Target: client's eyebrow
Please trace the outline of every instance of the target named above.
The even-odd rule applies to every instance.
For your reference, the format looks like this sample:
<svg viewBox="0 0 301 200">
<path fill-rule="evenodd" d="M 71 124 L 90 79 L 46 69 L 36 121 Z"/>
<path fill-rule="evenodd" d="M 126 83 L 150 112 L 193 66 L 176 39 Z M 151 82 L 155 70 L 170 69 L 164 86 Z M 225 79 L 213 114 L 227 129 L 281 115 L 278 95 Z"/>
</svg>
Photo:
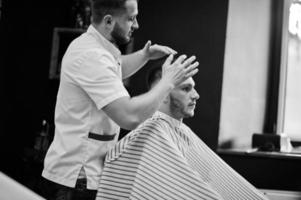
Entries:
<svg viewBox="0 0 301 200">
<path fill-rule="evenodd" d="M 196 84 L 189 83 L 185 83 L 179 86 L 180 87 L 189 87 L 187 86 L 191 87 L 194 87 L 195 85 Z"/>
</svg>

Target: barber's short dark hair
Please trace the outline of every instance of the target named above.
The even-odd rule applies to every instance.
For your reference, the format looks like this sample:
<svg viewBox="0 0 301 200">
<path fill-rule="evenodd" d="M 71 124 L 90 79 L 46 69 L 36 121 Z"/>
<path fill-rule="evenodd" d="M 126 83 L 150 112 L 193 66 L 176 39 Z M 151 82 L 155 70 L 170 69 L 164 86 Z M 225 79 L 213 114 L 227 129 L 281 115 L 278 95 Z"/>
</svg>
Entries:
<svg viewBox="0 0 301 200">
<path fill-rule="evenodd" d="M 119 14 L 119 13 L 125 9 L 125 4 L 127 0 L 90 0 L 91 4 L 92 20 L 92 22 L 97 23 L 101 23 L 102 20 L 104 16 L 108 14 L 115 15 Z M 139 0 L 135 0 L 137 1 Z"/>
</svg>

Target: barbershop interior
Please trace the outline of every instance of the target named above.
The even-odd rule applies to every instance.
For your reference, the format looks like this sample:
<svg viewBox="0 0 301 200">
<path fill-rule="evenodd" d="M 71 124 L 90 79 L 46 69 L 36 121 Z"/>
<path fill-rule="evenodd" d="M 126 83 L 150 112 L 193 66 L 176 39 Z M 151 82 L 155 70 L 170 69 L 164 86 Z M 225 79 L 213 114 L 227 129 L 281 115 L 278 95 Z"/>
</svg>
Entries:
<svg viewBox="0 0 301 200">
<path fill-rule="evenodd" d="M 142 48 L 149 39 L 153 44 L 165 45 L 175 50 L 180 54 L 195 55 L 199 65 L 197 74 L 193 76 L 195 88 L 199 95 L 193 117 L 184 119 L 184 123 L 220 158 L 235 171 L 269 199 L 276 200 L 294 200 L 301 199 L 301 17 L 301 0 L 214 0 L 208 1 L 188 0 L 184 1 L 170 0 L 158 1 L 138 0 L 139 13 L 137 19 L 140 28 L 135 30 L 130 41 L 119 48 L 122 54 L 130 54 Z M 54 137 L 55 129 L 55 107 L 60 80 L 61 62 L 64 54 L 71 41 L 85 32 L 91 23 L 91 8 L 88 0 L 16 1 L 0 0 L 0 53 L 2 99 L 2 121 L 1 130 L 0 199 L 49 199 L 45 194 L 47 186 L 42 175 L 45 155 Z M 141 95 L 147 91 L 146 77 L 148 70 L 156 65 L 154 61 L 150 61 L 132 76 L 123 80 L 124 85 L 131 97 Z M 120 140 L 130 132 L 122 128 L 118 140 Z M 243 197 L 239 199 L 253 199 Z"/>
</svg>

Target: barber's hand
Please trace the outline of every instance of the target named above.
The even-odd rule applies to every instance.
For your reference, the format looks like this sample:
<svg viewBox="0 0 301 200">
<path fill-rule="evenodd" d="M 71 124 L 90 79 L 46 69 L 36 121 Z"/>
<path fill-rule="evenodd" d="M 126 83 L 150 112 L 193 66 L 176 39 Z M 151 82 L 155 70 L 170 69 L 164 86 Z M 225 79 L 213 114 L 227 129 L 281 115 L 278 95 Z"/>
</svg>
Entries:
<svg viewBox="0 0 301 200">
<path fill-rule="evenodd" d="M 145 45 L 143 49 L 144 52 L 148 59 L 151 60 L 159 59 L 160 58 L 170 54 L 176 54 L 177 52 L 169 47 L 155 44 L 153 45 L 151 45 L 151 41 L 148 41 Z"/>
<path fill-rule="evenodd" d="M 166 60 L 163 65 L 162 68 L 162 78 L 165 82 L 166 80 L 168 84 L 172 84 L 175 88 L 177 86 L 190 77 L 194 76 L 198 71 L 197 67 L 199 64 L 196 60 L 195 62 L 196 57 L 191 55 L 188 59 L 186 55 L 183 55 L 179 56 L 173 63 L 173 55 L 171 54 Z"/>
</svg>

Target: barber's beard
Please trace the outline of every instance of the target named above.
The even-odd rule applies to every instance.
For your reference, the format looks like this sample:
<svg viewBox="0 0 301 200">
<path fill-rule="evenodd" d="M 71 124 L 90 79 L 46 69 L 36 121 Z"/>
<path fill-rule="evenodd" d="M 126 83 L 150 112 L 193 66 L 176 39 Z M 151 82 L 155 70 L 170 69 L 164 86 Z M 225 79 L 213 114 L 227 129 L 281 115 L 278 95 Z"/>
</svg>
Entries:
<svg viewBox="0 0 301 200">
<path fill-rule="evenodd" d="M 114 43 L 118 46 L 124 45 L 130 42 L 130 41 L 126 36 L 125 32 L 123 30 L 119 25 L 120 24 L 116 23 L 112 32 L 111 35 L 112 38 Z"/>
</svg>

